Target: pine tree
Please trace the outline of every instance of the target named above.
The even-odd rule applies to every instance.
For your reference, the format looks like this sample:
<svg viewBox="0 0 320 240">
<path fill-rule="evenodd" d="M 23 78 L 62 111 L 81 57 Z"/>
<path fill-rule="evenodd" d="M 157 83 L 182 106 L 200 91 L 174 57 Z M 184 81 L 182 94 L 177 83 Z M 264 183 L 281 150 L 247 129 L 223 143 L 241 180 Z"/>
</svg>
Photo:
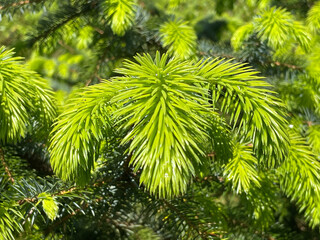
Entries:
<svg viewBox="0 0 320 240">
<path fill-rule="evenodd" d="M 0 159 L 2 163 L 0 183 L 0 239 L 215 239 L 318 239 L 320 218 L 320 130 L 319 126 L 320 86 L 319 52 L 320 2 L 308 1 L 308 6 L 296 10 L 292 1 L 242 0 L 214 1 L 164 0 L 158 1 L 102 0 L 58 1 L 51 0 L 29 1 L 3 0 L 0 6 L 5 18 L 21 19 L 36 25 L 31 29 L 20 29 L 11 33 L 25 36 L 22 42 L 9 40 L 18 53 L 27 57 L 29 65 L 23 64 L 20 57 L 14 57 L 13 50 L 0 49 Z M 55 94 L 43 77 L 47 78 L 55 89 L 73 90 L 68 97 L 61 97 L 61 91 Z M 12 28 L 12 21 L 3 19 L 9 33 Z M 5 33 L 0 41 L 9 42 Z M 213 28 L 215 35 L 209 35 Z"/>
</svg>

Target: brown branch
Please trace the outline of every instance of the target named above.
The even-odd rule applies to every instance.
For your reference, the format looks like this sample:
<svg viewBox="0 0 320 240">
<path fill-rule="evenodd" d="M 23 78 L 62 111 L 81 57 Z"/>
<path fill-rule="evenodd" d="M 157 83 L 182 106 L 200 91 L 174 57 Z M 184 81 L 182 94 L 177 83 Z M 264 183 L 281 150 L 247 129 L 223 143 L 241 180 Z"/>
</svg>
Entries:
<svg viewBox="0 0 320 240">
<path fill-rule="evenodd" d="M 101 35 L 105 34 L 103 33 L 105 32 L 101 29 L 96 27 L 94 27 L 95 32 L 96 31 Z"/>
<path fill-rule="evenodd" d="M 271 64 L 275 64 L 277 66 L 284 66 L 288 68 L 299 70 L 303 69 L 302 68 L 302 67 L 295 65 L 284 63 L 276 61 L 274 62 L 270 62 Z"/>
<path fill-rule="evenodd" d="M 75 191 L 79 189 L 75 187 L 73 187 L 71 188 L 66 190 L 62 190 L 56 193 L 52 194 L 52 196 L 62 196 Z M 18 204 L 21 205 L 27 202 L 30 203 L 34 203 L 38 201 L 38 196 L 30 198 L 25 198 L 18 201 Z M 103 179 L 102 179 L 93 184 L 92 186 L 97 187 L 98 187 L 106 183 Z"/>
<path fill-rule="evenodd" d="M 59 196 L 67 194 L 72 192 L 78 189 L 75 187 L 73 187 L 67 190 L 63 190 L 55 194 L 52 195 L 54 196 Z"/>
<path fill-rule="evenodd" d="M 130 171 L 130 167 L 129 167 L 131 159 L 132 159 L 132 153 L 130 153 L 125 160 L 123 164 L 124 172 L 128 173 Z"/>
<path fill-rule="evenodd" d="M 73 187 L 67 190 L 62 190 L 54 194 L 51 195 L 53 196 L 60 196 L 65 195 L 74 191 L 78 189 L 75 187 Z M 18 201 L 19 205 L 21 205 L 27 202 L 32 203 L 34 203 L 38 201 L 38 197 L 34 197 L 32 198 L 25 198 L 21 200 Z"/>
<path fill-rule="evenodd" d="M 236 57 L 231 55 L 223 54 L 217 54 L 211 53 L 210 55 L 214 57 L 217 57 L 229 59 L 236 59 Z M 208 53 L 206 52 L 199 52 L 199 53 L 201 56 L 208 55 Z"/>
<path fill-rule="evenodd" d="M 86 203 L 82 204 L 81 208 L 77 209 L 69 214 L 65 216 L 58 221 L 54 223 L 54 224 L 48 227 L 45 231 L 46 234 L 48 234 L 58 226 L 69 219 L 70 218 L 74 216 L 79 212 L 84 209 L 88 208 L 90 206 Z M 73 187 L 67 190 L 63 190 L 57 193 L 52 195 L 53 196 L 59 196 L 67 194 L 76 190 L 78 189 L 75 187 Z M 36 197 L 32 198 L 26 198 L 22 200 L 20 200 L 17 202 L 21 205 L 25 203 L 25 202 L 34 203 L 38 201 L 38 198 Z M 28 213 L 22 224 L 23 225 L 25 224 L 28 219 L 33 213 L 36 209 L 36 208 L 34 205 Z M 104 181 L 100 181 L 94 184 L 92 185 L 94 186 L 99 186 L 105 183 Z M 100 202 L 103 198 L 101 197 L 94 200 L 97 202 Z"/>
<path fill-rule="evenodd" d="M 76 52 L 72 47 L 66 44 L 61 40 L 58 40 L 58 44 L 70 52 L 70 53 L 75 54 Z"/>
<path fill-rule="evenodd" d="M 26 202 L 33 203 L 37 202 L 38 198 L 36 197 L 32 198 L 26 198 L 18 201 L 18 204 L 21 205 L 25 203 Z"/>
<path fill-rule="evenodd" d="M 272 64 L 273 64 L 277 66 L 283 66 L 291 69 L 298 70 L 302 70 L 302 67 L 300 66 L 295 65 L 281 62 L 277 61 L 269 61 L 265 63 Z M 223 54 L 211 54 L 211 56 L 216 57 L 224 58 L 229 59 L 237 59 L 237 57 L 231 55 Z M 207 55 L 207 53 L 205 52 L 200 52 L 198 53 L 202 56 Z M 241 59 L 239 59 L 237 60 L 241 61 Z"/>
<path fill-rule="evenodd" d="M 90 79 L 86 82 L 85 86 L 87 86 L 91 83 L 94 78 L 94 77 L 98 78 L 98 79 L 101 83 L 103 79 L 102 78 L 98 76 L 98 73 L 100 69 L 100 67 L 102 63 L 105 59 L 107 54 L 108 48 L 106 48 L 103 53 L 101 57 L 97 60 L 95 68 L 93 73 Z"/>
<path fill-rule="evenodd" d="M 197 177 L 195 177 L 192 179 L 196 182 L 199 182 L 200 183 L 213 181 L 219 183 L 223 183 L 225 181 L 223 177 L 219 176 L 215 176 L 214 175 L 210 176 L 206 176 L 201 178 Z"/>
<path fill-rule="evenodd" d="M 111 59 L 111 61 L 115 60 L 115 57 L 107 58 L 106 57 L 109 49 L 107 48 L 109 47 L 106 47 L 103 52 L 102 56 L 96 61 L 96 65 L 91 77 L 86 83 L 85 86 L 87 86 L 91 83 L 95 76 L 101 83 L 103 79 L 104 78 L 99 77 L 98 74 L 99 71 L 102 63 L 105 61 L 110 61 Z M 98 31 L 97 28 L 96 31 Z"/>
<path fill-rule="evenodd" d="M 24 0 L 26 1 L 21 1 L 16 3 L 8 4 L 9 5 L 0 6 L 0 10 L 4 10 L 10 8 L 10 7 L 14 7 L 21 6 L 29 4 L 42 2 L 44 0 Z"/>
<path fill-rule="evenodd" d="M 5 161 L 5 158 L 3 149 L 0 146 L 0 157 L 3 167 L 4 165 L 5 172 L 6 172 L 8 176 L 10 181 L 13 183 L 15 182 L 14 178 L 13 178 L 8 166 Z"/>
<path fill-rule="evenodd" d="M 26 217 L 22 223 L 23 226 L 27 221 L 31 215 L 32 215 L 36 208 L 37 207 L 32 207 L 30 211 L 28 213 Z"/>
</svg>

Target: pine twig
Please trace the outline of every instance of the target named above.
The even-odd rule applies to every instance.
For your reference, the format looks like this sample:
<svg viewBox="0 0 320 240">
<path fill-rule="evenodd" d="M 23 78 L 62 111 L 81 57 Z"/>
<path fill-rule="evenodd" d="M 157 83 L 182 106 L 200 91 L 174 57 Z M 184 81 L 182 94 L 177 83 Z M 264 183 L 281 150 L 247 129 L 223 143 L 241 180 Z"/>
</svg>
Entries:
<svg viewBox="0 0 320 240">
<path fill-rule="evenodd" d="M 167 201 L 165 200 L 163 200 L 164 204 L 171 210 L 175 212 L 179 217 L 185 221 L 187 225 L 197 232 L 202 239 L 207 239 L 207 236 L 208 234 L 215 237 L 220 238 L 221 238 L 220 236 L 213 233 L 202 232 L 200 229 L 187 218 L 186 218 L 184 214 L 179 211 L 176 207 Z"/>
<path fill-rule="evenodd" d="M 77 209 L 61 218 L 59 221 L 57 221 L 51 225 L 46 229 L 45 230 L 45 234 L 47 235 L 55 229 L 60 225 L 62 224 L 71 218 L 76 215 L 81 211 L 88 208 L 90 206 L 86 203 L 85 203 L 81 205 L 81 208 Z M 95 200 L 97 203 L 104 199 L 102 198 L 103 197 L 95 199 Z"/>
<path fill-rule="evenodd" d="M 75 191 L 78 190 L 76 187 L 72 187 L 72 188 L 66 190 L 62 190 L 54 194 L 51 195 L 53 196 L 62 196 Z M 21 200 L 18 201 L 19 205 L 22 205 L 27 202 L 30 203 L 34 203 L 38 201 L 38 199 L 36 195 L 35 197 L 29 198 L 25 198 Z"/>
<path fill-rule="evenodd" d="M 268 61 L 267 64 L 273 64 L 277 66 L 283 66 L 289 68 L 289 69 L 300 70 L 303 68 L 300 66 L 286 63 L 277 61 Z M 238 59 L 236 56 L 224 54 L 219 54 L 211 53 L 211 56 L 214 57 L 218 57 L 228 59 L 237 59 L 241 61 L 241 59 Z M 199 55 L 203 56 L 207 54 L 208 53 L 203 52 L 199 52 Z"/>
<path fill-rule="evenodd" d="M 7 174 L 11 182 L 13 183 L 15 182 L 14 178 L 13 178 L 8 166 L 5 161 L 5 158 L 3 149 L 0 146 L 0 157 L 2 164 L 4 167 L 5 171 Z"/>
<path fill-rule="evenodd" d="M 56 22 L 55 24 L 31 37 L 28 41 L 29 45 L 32 46 L 36 43 L 36 42 L 44 40 L 47 38 L 56 31 L 71 21 L 79 17 L 83 14 L 87 12 L 92 10 L 92 8 L 87 4 L 83 6 L 82 6 L 79 8 L 71 6 L 66 6 L 63 8 L 70 8 L 69 11 L 72 10 L 72 14 L 68 15 L 70 16 L 65 16 L 64 19 L 60 20 L 57 24 Z"/>
<path fill-rule="evenodd" d="M 6 5 L 0 6 L 0 10 L 4 10 L 9 8 L 12 7 L 16 7 L 25 5 L 35 3 L 39 3 L 43 1 L 44 0 L 24 0 L 26 1 L 22 1 L 14 3 L 13 3 Z"/>
<path fill-rule="evenodd" d="M 27 221 L 31 215 L 32 215 L 36 208 L 34 205 L 30 210 L 22 223 L 23 226 Z"/>
<path fill-rule="evenodd" d="M 94 78 L 94 77 L 98 78 L 101 83 L 103 79 L 98 76 L 98 72 L 102 63 L 105 59 L 108 51 L 108 47 L 107 49 L 106 47 L 101 57 L 97 60 L 95 68 L 91 78 L 87 81 L 85 85 L 87 86 L 91 83 Z"/>
<path fill-rule="evenodd" d="M 288 68 L 300 70 L 302 69 L 300 66 L 289 64 L 276 61 L 274 62 L 270 62 L 276 65 L 277 66 L 284 66 Z"/>
</svg>

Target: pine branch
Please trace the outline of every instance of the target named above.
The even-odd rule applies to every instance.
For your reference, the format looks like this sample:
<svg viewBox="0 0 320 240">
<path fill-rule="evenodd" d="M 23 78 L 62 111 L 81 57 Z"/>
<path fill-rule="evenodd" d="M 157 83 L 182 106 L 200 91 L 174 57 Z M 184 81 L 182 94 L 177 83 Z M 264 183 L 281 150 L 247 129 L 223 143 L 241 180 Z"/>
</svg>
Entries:
<svg viewBox="0 0 320 240">
<path fill-rule="evenodd" d="M 59 39 L 58 44 L 67 50 L 72 54 L 75 54 L 76 52 L 76 50 L 72 47 L 68 45 L 61 40 L 60 41 Z"/>
<path fill-rule="evenodd" d="M 3 149 L 0 146 L 0 158 L 5 170 L 5 171 L 7 174 L 11 182 L 14 184 L 15 181 L 14 178 L 13 178 L 8 166 L 5 161 L 5 158 Z"/>
<path fill-rule="evenodd" d="M 26 1 L 21 1 L 14 3 L 9 4 L 0 6 L 0 10 L 5 10 L 12 7 L 18 7 L 26 5 L 36 3 L 36 4 L 46 1 L 44 0 L 24 0 Z"/>
<path fill-rule="evenodd" d="M 62 224 L 69 220 L 71 218 L 75 216 L 80 212 L 88 208 L 90 205 L 86 203 L 82 204 L 81 208 L 77 209 L 69 214 L 64 216 L 60 220 L 49 226 L 44 230 L 45 235 L 47 235 L 53 231 Z M 111 218 L 106 219 L 107 222 L 111 222 L 111 223 L 117 226 L 121 226 L 121 224 L 125 224 L 128 226 L 130 225 L 127 223 L 120 223 L 116 221 Z M 104 199 L 101 197 L 99 198 L 94 199 L 95 202 L 98 203 Z"/>
<path fill-rule="evenodd" d="M 298 70 L 302 70 L 304 69 L 300 66 L 292 64 L 276 61 L 269 61 L 265 63 L 272 65 L 273 64 L 277 66 L 282 66 L 286 67 L 290 69 Z M 238 59 L 240 61 L 242 60 L 240 59 L 236 56 L 228 54 L 222 54 L 214 53 L 210 53 L 210 56 L 215 57 L 216 59 L 216 57 L 228 59 Z M 199 52 L 199 55 L 203 56 L 207 56 L 208 54 L 204 52 Z"/>
<path fill-rule="evenodd" d="M 283 66 L 291 69 L 298 70 L 302 70 L 302 67 L 300 66 L 295 65 L 281 62 L 277 61 L 271 61 L 267 63 L 272 64 L 274 64 L 278 66 Z"/>
<path fill-rule="evenodd" d="M 92 75 L 90 79 L 86 82 L 85 86 L 89 86 L 89 85 L 92 81 L 94 77 L 97 77 L 101 83 L 102 80 L 97 74 L 99 70 L 102 63 L 105 59 L 109 49 L 108 48 L 104 48 L 106 49 L 104 50 L 102 55 L 96 62 L 96 66 Z"/>
<path fill-rule="evenodd" d="M 196 231 L 199 235 L 200 236 L 205 239 L 204 233 L 202 233 L 198 227 L 191 222 L 190 222 L 188 218 L 187 219 L 183 213 L 182 213 L 174 206 L 167 201 L 165 200 L 163 200 L 164 204 L 172 211 L 176 213 L 179 217 L 185 221 L 187 225 Z"/>
<path fill-rule="evenodd" d="M 75 216 L 80 212 L 86 209 L 90 206 L 88 203 L 83 203 L 80 208 L 77 209 L 61 218 L 60 220 L 49 226 L 44 230 L 45 235 L 47 235 L 55 229 L 62 224 L 67 221 L 74 216 Z M 105 184 L 105 181 L 101 180 L 93 184 L 91 186 L 98 187 L 102 185 Z M 97 203 L 98 203 L 104 199 L 102 197 L 92 200 L 94 201 Z M 72 191 L 76 189 L 77 188 L 71 188 L 71 189 L 67 191 Z"/>
<path fill-rule="evenodd" d="M 73 192 L 79 189 L 75 187 L 73 187 L 71 188 L 66 190 L 62 190 L 56 193 L 52 194 L 52 196 L 62 196 Z M 25 198 L 21 200 L 18 201 L 18 204 L 21 205 L 22 205 L 27 202 L 30 203 L 34 203 L 38 201 L 38 197 L 37 196 L 35 197 L 29 198 Z"/>
<path fill-rule="evenodd" d="M 39 24 L 36 35 L 31 37 L 28 41 L 28 45 L 32 46 L 37 42 L 41 40 L 44 40 L 59 29 L 61 28 L 74 19 L 93 9 L 94 3 L 90 4 L 86 4 L 79 7 L 80 6 L 74 6 L 66 5 L 60 8 L 63 9 L 47 16 L 39 21 Z"/>
<path fill-rule="evenodd" d="M 29 218 L 33 213 L 36 209 L 35 205 L 34 207 L 31 208 L 27 215 L 22 223 L 23 226 L 27 221 Z"/>
</svg>

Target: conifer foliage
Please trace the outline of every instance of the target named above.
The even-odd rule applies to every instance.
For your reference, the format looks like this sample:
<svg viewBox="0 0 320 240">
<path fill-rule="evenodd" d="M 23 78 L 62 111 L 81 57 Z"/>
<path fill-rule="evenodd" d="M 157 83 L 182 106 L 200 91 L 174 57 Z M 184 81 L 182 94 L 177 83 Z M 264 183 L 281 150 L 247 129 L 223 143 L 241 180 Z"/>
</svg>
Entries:
<svg viewBox="0 0 320 240">
<path fill-rule="evenodd" d="M 0 3 L 4 33 L 0 38 L 0 44 L 9 45 L 0 49 L 0 239 L 240 239 L 318 239 L 320 219 L 320 118 L 319 113 L 320 95 L 319 40 L 320 26 L 319 1 L 308 1 L 308 8 L 294 9 L 292 1 L 244 0 L 212 1 L 173 0 L 149 1 L 119 0 L 84 0 L 63 2 L 54 0 L 27 1 L 5 0 Z M 19 18 L 21 25 L 12 26 Z"/>
</svg>

